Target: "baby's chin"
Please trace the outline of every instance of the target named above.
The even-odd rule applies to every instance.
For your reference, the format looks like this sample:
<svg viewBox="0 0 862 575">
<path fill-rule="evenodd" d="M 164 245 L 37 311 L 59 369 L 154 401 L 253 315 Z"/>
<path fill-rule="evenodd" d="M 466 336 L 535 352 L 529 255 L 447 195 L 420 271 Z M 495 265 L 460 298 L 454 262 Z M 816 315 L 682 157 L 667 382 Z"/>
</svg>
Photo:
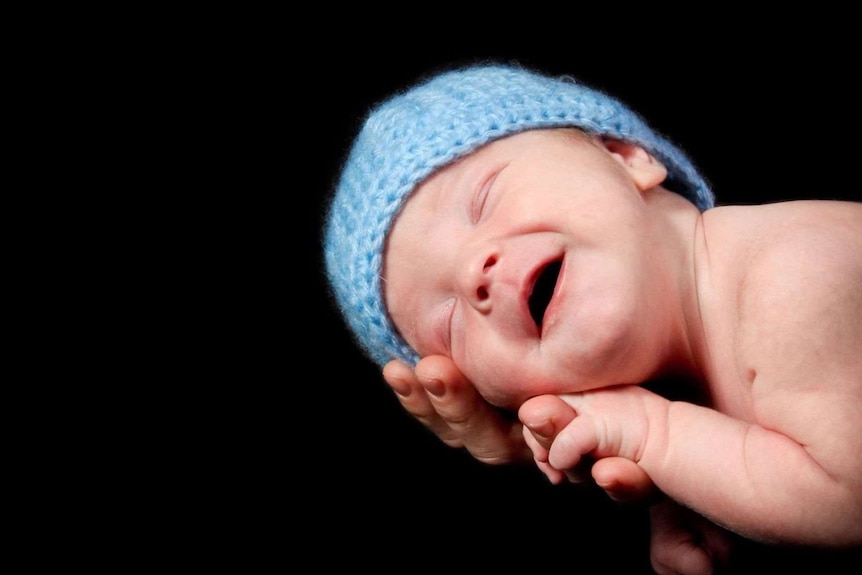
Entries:
<svg viewBox="0 0 862 575">
<path fill-rule="evenodd" d="M 483 375 L 475 375 L 465 374 L 475 387 L 478 392 L 487 402 L 496 407 L 506 410 L 516 411 L 520 405 L 527 397 L 524 392 L 523 386 L 519 386 L 507 378 L 502 378 L 498 376 L 485 374 Z"/>
<path fill-rule="evenodd" d="M 505 373 L 496 372 L 496 376 L 477 376 L 471 379 L 482 397 L 489 403 L 499 408 L 515 412 L 526 400 L 540 395 L 568 393 L 575 391 L 567 388 L 563 381 L 556 379 L 543 378 L 540 374 L 510 370 Z"/>
</svg>

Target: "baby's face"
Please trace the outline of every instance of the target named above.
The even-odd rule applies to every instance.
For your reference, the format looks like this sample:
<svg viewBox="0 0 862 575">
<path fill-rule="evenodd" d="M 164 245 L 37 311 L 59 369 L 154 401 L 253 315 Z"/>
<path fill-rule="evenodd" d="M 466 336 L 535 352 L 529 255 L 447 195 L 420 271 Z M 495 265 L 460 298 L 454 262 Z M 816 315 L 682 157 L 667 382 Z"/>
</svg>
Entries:
<svg viewBox="0 0 862 575">
<path fill-rule="evenodd" d="M 526 399 L 539 394 L 571 392 L 612 384 L 633 382 L 632 364 L 655 352 L 652 333 L 661 282 L 652 277 L 650 262 L 651 227 L 642 191 L 663 181 L 665 168 L 657 163 L 653 181 L 634 174 L 619 151 L 573 130 L 536 130 L 497 140 L 431 176 L 417 188 L 395 221 L 386 247 L 384 272 L 385 298 L 393 321 L 405 340 L 422 356 L 436 354 L 449 355 L 487 400 L 501 407 L 515 409 Z"/>
</svg>

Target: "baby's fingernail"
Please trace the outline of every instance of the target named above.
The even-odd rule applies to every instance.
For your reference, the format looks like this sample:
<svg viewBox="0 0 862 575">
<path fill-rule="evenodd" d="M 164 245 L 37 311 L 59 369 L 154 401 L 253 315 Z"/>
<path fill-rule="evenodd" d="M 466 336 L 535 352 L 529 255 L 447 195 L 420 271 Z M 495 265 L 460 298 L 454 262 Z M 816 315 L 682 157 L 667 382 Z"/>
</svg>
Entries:
<svg viewBox="0 0 862 575">
<path fill-rule="evenodd" d="M 428 379 L 421 382 L 426 391 L 431 394 L 437 397 L 443 396 L 445 392 L 445 387 L 442 381 L 438 379 Z"/>
<path fill-rule="evenodd" d="M 528 428 L 538 439 L 549 440 L 553 432 L 553 427 L 550 421 L 542 421 L 544 422 L 525 424 Z"/>
</svg>

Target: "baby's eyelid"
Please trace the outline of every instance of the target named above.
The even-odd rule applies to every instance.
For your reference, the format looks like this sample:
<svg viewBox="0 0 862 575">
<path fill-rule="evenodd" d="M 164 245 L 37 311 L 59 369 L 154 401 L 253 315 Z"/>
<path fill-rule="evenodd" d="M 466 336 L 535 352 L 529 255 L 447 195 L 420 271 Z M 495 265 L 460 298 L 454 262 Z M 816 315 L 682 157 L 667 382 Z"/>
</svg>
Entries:
<svg viewBox="0 0 862 575">
<path fill-rule="evenodd" d="M 473 198 L 471 209 L 471 221 L 475 224 L 480 220 L 491 188 L 499 172 L 500 171 L 493 171 L 482 182 Z"/>
</svg>

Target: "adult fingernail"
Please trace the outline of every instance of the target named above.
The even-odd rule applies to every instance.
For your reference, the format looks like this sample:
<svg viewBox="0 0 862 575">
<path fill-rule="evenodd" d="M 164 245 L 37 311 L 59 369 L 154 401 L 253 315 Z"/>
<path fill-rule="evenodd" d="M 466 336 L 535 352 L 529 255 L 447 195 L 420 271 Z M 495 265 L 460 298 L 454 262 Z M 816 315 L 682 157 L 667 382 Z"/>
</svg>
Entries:
<svg viewBox="0 0 862 575">
<path fill-rule="evenodd" d="M 403 385 L 399 382 L 395 384 L 390 384 L 390 386 L 397 395 L 401 397 L 405 398 L 409 397 L 412 393 L 412 389 L 410 385 Z"/>
<path fill-rule="evenodd" d="M 445 387 L 442 381 L 438 379 L 428 379 L 421 382 L 426 391 L 436 397 L 440 397 L 444 395 L 445 391 Z"/>
</svg>

